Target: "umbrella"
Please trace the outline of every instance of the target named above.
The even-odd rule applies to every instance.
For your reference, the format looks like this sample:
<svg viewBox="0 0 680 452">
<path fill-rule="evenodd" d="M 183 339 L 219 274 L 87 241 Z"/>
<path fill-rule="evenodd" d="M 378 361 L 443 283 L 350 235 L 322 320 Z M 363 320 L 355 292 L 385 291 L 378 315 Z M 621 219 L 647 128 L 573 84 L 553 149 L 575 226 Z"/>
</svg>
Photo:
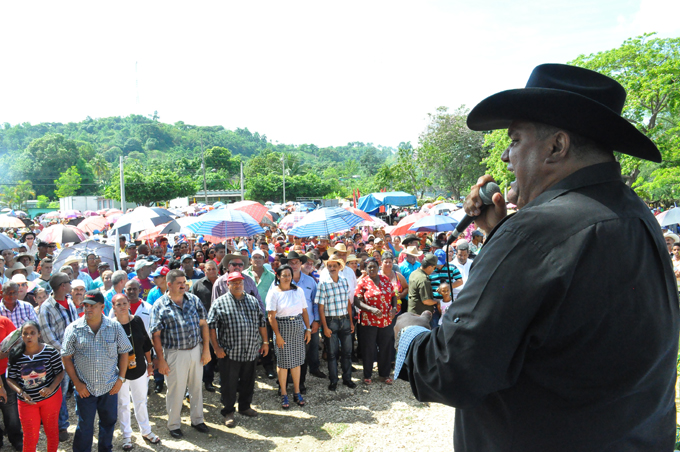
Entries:
<svg viewBox="0 0 680 452">
<path fill-rule="evenodd" d="M 224 205 L 224 203 L 220 201 L 213 203 L 213 207 L 216 208 L 220 207 Z"/>
<path fill-rule="evenodd" d="M 384 228 L 389 226 L 387 223 L 377 217 L 370 215 L 371 220 L 369 221 L 363 221 L 356 226 L 367 226 L 375 228 Z"/>
<path fill-rule="evenodd" d="M 88 240 L 63 249 L 59 254 L 53 264 L 53 267 L 56 271 L 63 266 L 68 257 L 74 255 L 81 257 L 84 261 L 89 253 L 93 251 L 101 258 L 102 262 L 107 262 L 112 270 L 119 268 L 115 264 L 114 246 L 104 244 L 94 240 Z"/>
<path fill-rule="evenodd" d="M 429 215 L 415 222 L 410 228 L 411 231 L 420 232 L 437 232 L 454 230 L 459 222 L 451 217 L 443 215 Z"/>
<path fill-rule="evenodd" d="M 665 212 L 665 215 L 661 214 L 656 217 L 662 227 L 676 224 L 680 224 L 680 208 L 671 208 Z"/>
<path fill-rule="evenodd" d="M 61 211 L 60 217 L 64 219 L 68 219 L 77 218 L 82 216 L 81 212 L 77 210 L 72 209 L 70 210 L 66 210 L 62 212 Z"/>
<path fill-rule="evenodd" d="M 294 212 L 287 215 L 279 222 L 278 226 L 282 229 L 289 229 L 294 227 L 301 221 L 302 221 L 307 214 L 302 212 Z"/>
<path fill-rule="evenodd" d="M 371 216 L 367 213 L 359 209 L 357 209 L 353 207 L 344 207 L 344 209 L 359 216 L 364 220 L 368 221 L 372 221 L 372 220 Z"/>
<path fill-rule="evenodd" d="M 107 218 L 114 215 L 122 215 L 124 212 L 122 210 L 116 209 L 111 209 L 105 212 L 104 216 L 107 217 Z"/>
<path fill-rule="evenodd" d="M 117 230 L 121 234 L 131 234 L 153 228 L 160 224 L 167 223 L 173 220 L 175 215 L 165 209 L 153 207 L 148 207 L 143 206 L 135 208 L 132 212 L 127 213 L 119 218 L 114 224 L 112 228 L 113 234 Z"/>
<path fill-rule="evenodd" d="M 397 225 L 392 229 L 390 233 L 394 236 L 402 236 L 407 234 L 411 229 L 411 227 L 414 223 L 422 218 L 429 216 L 429 214 L 424 212 L 419 212 L 409 215 L 408 215 L 401 219 Z"/>
<path fill-rule="evenodd" d="M 40 241 L 50 242 L 62 244 L 63 243 L 78 243 L 86 240 L 87 238 L 81 230 L 73 226 L 69 226 L 60 224 L 57 224 L 44 229 L 37 237 Z"/>
<path fill-rule="evenodd" d="M 25 227 L 24 222 L 16 216 L 12 216 L 8 214 L 0 215 L 0 227 L 5 228 L 21 228 Z"/>
<path fill-rule="evenodd" d="M 263 233 L 264 229 L 249 215 L 239 210 L 227 209 L 216 209 L 200 217 L 197 221 L 187 226 L 189 230 L 196 234 L 200 234 L 207 235 L 224 239 L 228 237 L 235 237 L 252 236 L 259 233 Z"/>
<path fill-rule="evenodd" d="M 339 207 L 330 207 L 316 210 L 310 213 L 292 229 L 287 232 L 297 237 L 306 237 L 328 235 L 331 233 L 350 229 L 365 219 L 349 211 Z"/>
<path fill-rule="evenodd" d="M 272 216 L 272 220 L 274 221 L 278 221 L 281 217 L 280 213 L 272 210 L 268 210 L 268 213 Z"/>
<path fill-rule="evenodd" d="M 97 212 L 90 210 L 86 210 L 88 211 L 83 212 L 83 216 L 87 218 L 90 217 L 97 216 L 98 214 Z"/>
<path fill-rule="evenodd" d="M 102 216 L 92 216 L 83 220 L 77 224 L 78 229 L 84 232 L 89 232 L 90 234 L 94 234 L 94 231 L 102 231 L 107 224 L 107 219 Z"/>
<path fill-rule="evenodd" d="M 269 209 L 256 201 L 241 201 L 228 205 L 228 209 L 238 210 L 246 213 L 253 217 L 258 223 L 262 222 L 263 218 Z"/>
<path fill-rule="evenodd" d="M 436 205 L 430 209 L 430 212 L 439 215 L 445 215 L 449 213 L 450 212 L 455 211 L 459 209 L 456 205 L 457 204 L 449 203 L 442 203 L 437 205 Z"/>
<path fill-rule="evenodd" d="M 18 243 L 4 234 L 0 234 L 0 249 L 8 249 L 17 248 L 19 247 L 19 243 Z"/>
<path fill-rule="evenodd" d="M 60 218 L 60 214 L 61 215 L 59 211 L 54 211 L 46 213 L 43 218 L 46 219 L 56 219 Z"/>
<path fill-rule="evenodd" d="M 154 239 L 160 235 L 163 235 L 172 233 L 176 233 L 181 231 L 181 226 L 175 219 L 167 223 L 161 224 L 151 229 L 143 231 L 140 235 L 135 238 L 138 240 L 150 240 Z"/>
<path fill-rule="evenodd" d="M 462 209 L 457 210 L 457 211 L 449 213 L 449 215 L 448 216 L 452 218 L 458 222 L 460 222 L 466 214 L 465 210 L 463 209 Z"/>
</svg>

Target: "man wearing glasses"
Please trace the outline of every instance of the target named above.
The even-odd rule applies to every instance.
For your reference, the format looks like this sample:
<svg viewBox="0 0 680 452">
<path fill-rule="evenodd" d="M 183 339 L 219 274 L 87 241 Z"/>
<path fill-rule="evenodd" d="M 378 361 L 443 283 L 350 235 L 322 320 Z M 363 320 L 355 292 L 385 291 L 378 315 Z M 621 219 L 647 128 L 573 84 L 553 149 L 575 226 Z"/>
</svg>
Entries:
<svg viewBox="0 0 680 452">
<path fill-rule="evenodd" d="M 228 254 L 223 259 L 221 264 L 224 269 L 224 274 L 214 283 L 212 295 L 212 302 L 229 291 L 227 280 L 228 274 L 235 272 L 242 273 L 244 269 L 250 266 L 249 257 L 239 254 Z M 267 315 L 255 281 L 250 277 L 244 274 L 244 292 L 251 295 L 257 299 L 264 315 Z"/>
<path fill-rule="evenodd" d="M 19 300 L 19 284 L 24 284 L 25 289 L 29 285 L 23 275 L 17 275 L 23 279 L 23 282 L 19 283 L 12 280 L 5 282 L 2 286 L 3 291 L 2 298 L 0 305 L 0 315 L 9 318 L 16 327 L 20 328 L 26 321 L 31 320 L 39 322 L 32 305 L 25 301 Z"/>
</svg>

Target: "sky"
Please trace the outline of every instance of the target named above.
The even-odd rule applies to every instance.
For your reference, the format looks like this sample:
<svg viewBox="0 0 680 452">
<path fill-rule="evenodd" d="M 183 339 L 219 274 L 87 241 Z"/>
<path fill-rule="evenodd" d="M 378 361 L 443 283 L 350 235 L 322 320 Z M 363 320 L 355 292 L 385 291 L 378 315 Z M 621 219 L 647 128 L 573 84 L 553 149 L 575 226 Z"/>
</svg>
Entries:
<svg viewBox="0 0 680 452">
<path fill-rule="evenodd" d="M 468 108 L 497 91 L 523 87 L 536 64 L 565 63 L 581 55 L 619 47 L 625 39 L 654 31 L 661 37 L 680 37 L 680 0 L 593 0 L 445 1 L 251 1 L 223 1 L 5 2 L 2 8 L 3 24 L 0 28 L 0 123 L 78 122 L 90 118 L 158 113 L 161 122 L 244 128 L 266 135 L 270 141 L 296 145 L 339 146 L 356 141 L 394 147 L 409 140 L 415 145 L 428 124 L 428 115 L 442 105 L 454 110 L 465 104 Z"/>
</svg>

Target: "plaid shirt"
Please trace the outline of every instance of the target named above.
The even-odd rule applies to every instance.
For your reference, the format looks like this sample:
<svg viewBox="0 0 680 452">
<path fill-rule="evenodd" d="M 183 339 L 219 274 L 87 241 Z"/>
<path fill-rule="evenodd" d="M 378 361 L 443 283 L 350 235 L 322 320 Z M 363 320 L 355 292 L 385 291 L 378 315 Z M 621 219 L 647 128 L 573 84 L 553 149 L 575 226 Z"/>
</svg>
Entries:
<svg viewBox="0 0 680 452">
<path fill-rule="evenodd" d="M 339 275 L 337 283 L 331 279 L 320 282 L 317 288 L 317 294 L 315 302 L 324 306 L 324 315 L 334 317 L 339 316 L 348 315 L 349 287 L 348 281 L 343 277 Z"/>
<path fill-rule="evenodd" d="M 265 320 L 256 297 L 244 293 L 244 299 L 236 300 L 230 291 L 214 301 L 209 312 L 207 321 L 210 329 L 215 329 L 217 334 L 217 341 L 231 360 L 243 362 L 252 361 L 258 358 L 261 343 L 261 337 L 258 329 L 266 326 Z"/>
<path fill-rule="evenodd" d="M 0 305 L 0 315 L 4 316 L 10 319 L 15 326 L 15 327 L 20 328 L 27 320 L 32 320 L 38 323 L 38 319 L 32 305 L 25 301 L 17 300 L 14 310 L 10 311 L 5 305 L 4 300 Z"/>
<path fill-rule="evenodd" d="M 62 342 L 66 328 L 69 324 L 78 319 L 78 314 L 74 305 L 70 299 L 67 300 L 69 308 L 68 311 L 58 304 L 51 295 L 40 307 L 38 318 L 41 331 L 41 335 L 45 343 L 50 345 L 61 352 L 62 348 Z"/>
<path fill-rule="evenodd" d="M 119 355 L 131 351 L 132 347 L 122 326 L 116 321 L 102 315 L 102 323 L 96 335 L 91 329 L 83 316 L 67 327 L 64 336 L 63 347 L 61 351 L 62 357 L 73 356 L 74 365 L 78 376 L 86 385 L 88 390 L 93 396 L 98 397 L 109 392 L 115 384 L 119 374 L 118 363 Z"/>
<path fill-rule="evenodd" d="M 166 293 L 153 304 L 151 314 L 151 334 L 160 331 L 161 344 L 165 348 L 182 350 L 191 349 L 202 341 L 201 331 L 199 321 L 206 318 L 206 313 L 202 302 L 198 297 L 190 293 L 185 293 L 181 308 Z"/>
</svg>

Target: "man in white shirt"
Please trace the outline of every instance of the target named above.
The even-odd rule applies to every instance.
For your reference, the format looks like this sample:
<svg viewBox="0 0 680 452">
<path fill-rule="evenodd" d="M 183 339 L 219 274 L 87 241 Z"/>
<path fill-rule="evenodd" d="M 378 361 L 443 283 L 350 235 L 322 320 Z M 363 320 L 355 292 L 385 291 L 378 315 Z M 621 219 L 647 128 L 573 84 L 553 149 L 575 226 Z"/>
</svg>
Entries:
<svg viewBox="0 0 680 452">
<path fill-rule="evenodd" d="M 469 275 L 471 265 L 473 260 L 469 258 L 469 243 L 466 239 L 461 239 L 456 242 L 456 255 L 451 264 L 455 265 L 461 273 L 463 284 L 455 288 L 451 289 L 453 300 L 455 300 L 460 292 L 465 286 Z"/>
</svg>

